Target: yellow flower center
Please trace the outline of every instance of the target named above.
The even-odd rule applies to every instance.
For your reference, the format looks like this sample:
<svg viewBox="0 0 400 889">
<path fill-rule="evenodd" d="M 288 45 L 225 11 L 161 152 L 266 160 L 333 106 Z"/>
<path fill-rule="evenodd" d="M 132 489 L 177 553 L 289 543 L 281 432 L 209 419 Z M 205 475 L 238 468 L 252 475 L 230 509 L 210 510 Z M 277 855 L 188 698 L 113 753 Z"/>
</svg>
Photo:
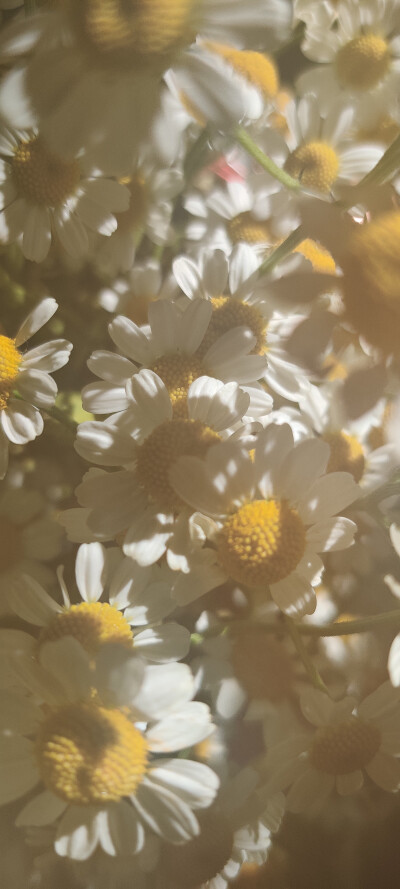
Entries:
<svg viewBox="0 0 400 889">
<path fill-rule="evenodd" d="M 353 88 L 357 90 L 369 90 L 382 81 L 388 72 L 390 65 L 390 53 L 388 45 L 384 39 L 380 36 L 371 33 L 361 35 L 351 40 L 339 49 L 335 61 L 335 68 L 338 79 L 342 86 Z"/>
<path fill-rule="evenodd" d="M 372 344 L 387 354 L 400 352 L 400 291 L 399 287 L 400 267 L 400 211 L 390 211 L 379 216 L 372 222 L 357 226 L 347 245 L 347 250 L 341 262 L 343 273 L 342 283 L 343 295 L 347 316 L 358 332 Z"/>
<path fill-rule="evenodd" d="M 238 243 L 242 241 L 251 244 L 261 244 L 265 243 L 270 244 L 274 241 L 267 222 L 255 218 L 250 211 L 246 211 L 239 214 L 228 221 L 227 226 L 229 235 L 233 243 Z"/>
<path fill-rule="evenodd" d="M 143 227 L 146 221 L 148 209 L 148 188 L 145 179 L 139 174 L 132 177 L 124 178 L 119 181 L 128 188 L 130 195 L 130 202 L 127 210 L 115 214 L 118 222 L 118 230 L 120 233 L 133 232 Z"/>
<path fill-rule="evenodd" d="M 13 385 L 17 377 L 19 368 L 22 358 L 21 354 L 16 347 L 13 339 L 0 335 L 0 410 L 6 409 L 8 401 L 12 391 Z"/>
<path fill-rule="evenodd" d="M 174 418 L 186 418 L 188 413 L 187 408 L 187 395 L 190 385 L 197 379 L 206 373 L 198 356 L 182 354 L 178 352 L 173 354 L 161 357 L 152 365 L 151 369 L 162 379 L 169 393 L 173 409 Z"/>
<path fill-rule="evenodd" d="M 232 662 L 236 676 L 251 699 L 269 700 L 273 703 L 277 703 L 288 697 L 292 689 L 294 676 L 292 659 L 288 655 L 282 643 L 272 638 L 267 638 L 261 633 L 247 631 L 239 634 L 233 639 Z"/>
<path fill-rule="evenodd" d="M 263 95 L 267 99 L 271 99 L 276 96 L 279 88 L 279 78 L 276 66 L 272 58 L 259 52 L 244 50 L 239 50 L 226 45 L 212 42 L 208 42 L 206 46 L 230 64 L 235 71 L 251 84 L 260 89 Z"/>
<path fill-rule="evenodd" d="M 239 326 L 244 326 L 250 329 L 257 340 L 253 350 L 253 354 L 264 354 L 266 350 L 266 343 L 267 323 L 259 309 L 238 299 L 227 296 L 219 296 L 211 299 L 213 311 L 210 322 L 197 354 L 202 358 L 217 339 L 227 332 Z"/>
<path fill-rule="evenodd" d="M 0 515 L 0 574 L 5 572 L 19 563 L 22 553 L 22 541 L 20 528 L 8 519 Z"/>
<path fill-rule="evenodd" d="M 122 613 L 108 603 L 92 602 L 84 602 L 70 606 L 68 610 L 58 613 L 41 632 L 39 639 L 39 645 L 51 641 L 55 641 L 66 636 L 74 636 L 91 656 L 95 655 L 101 646 L 107 643 L 117 643 L 129 648 L 133 646 L 132 630 Z"/>
<path fill-rule="evenodd" d="M 334 149 L 327 143 L 323 141 L 311 141 L 295 149 L 288 157 L 284 166 L 286 171 L 294 178 L 299 180 L 305 187 L 326 193 L 330 190 L 337 177 L 339 170 L 339 159 Z"/>
<path fill-rule="evenodd" d="M 332 256 L 327 249 L 323 247 L 320 243 L 308 238 L 306 238 L 296 247 L 294 252 L 298 252 L 311 262 L 313 269 L 317 272 L 332 274 L 334 274 L 336 270 L 335 262 Z"/>
<path fill-rule="evenodd" d="M 380 748 L 381 736 L 379 729 L 371 723 L 366 723 L 357 717 L 352 717 L 342 722 L 321 727 L 317 730 L 310 753 L 310 759 L 314 768 L 332 775 L 344 775 L 365 767 L 373 758 Z"/>
<path fill-rule="evenodd" d="M 147 746 L 143 737 L 121 710 L 103 708 L 94 703 L 73 703 L 60 708 L 53 712 L 45 719 L 39 730 L 36 743 L 36 753 L 39 770 L 46 787 L 63 800 L 76 805 L 95 805 L 118 800 L 135 792 L 146 771 L 147 759 Z"/>
<path fill-rule="evenodd" d="M 50 153 L 38 137 L 29 141 L 20 143 L 11 162 L 13 179 L 20 196 L 33 203 L 50 207 L 56 207 L 76 191 L 80 178 L 80 170 L 78 161 L 66 161 Z"/>
<path fill-rule="evenodd" d="M 233 845 L 233 831 L 226 818 L 213 810 L 200 814 L 201 831 L 199 835 L 184 844 L 177 847 L 170 844 L 166 846 L 163 855 L 163 863 L 165 867 L 165 889 L 198 889 L 219 874 L 230 859 Z"/>
<path fill-rule="evenodd" d="M 218 558 L 223 567 L 230 576 L 239 583 L 254 587 L 266 586 L 283 580 L 296 568 L 305 550 L 306 536 L 305 528 L 296 510 L 289 506 L 287 501 L 269 500 L 258 500 L 244 505 L 227 518 L 218 538 Z"/>
<path fill-rule="evenodd" d="M 329 444 L 331 451 L 327 467 L 327 472 L 333 472 L 342 471 L 349 472 L 354 478 L 356 482 L 360 481 L 363 475 L 365 467 L 365 457 L 363 448 L 359 441 L 355 437 L 344 432 L 339 432 L 327 433 L 322 436 L 323 440 Z"/>
<path fill-rule="evenodd" d="M 170 484 L 169 479 L 169 471 L 176 460 L 182 456 L 204 457 L 209 447 L 216 444 L 221 440 L 219 435 L 210 428 L 197 420 L 182 419 L 166 420 L 153 430 L 142 445 L 138 447 L 137 466 L 138 477 L 145 491 L 161 510 L 168 512 L 178 511 L 184 505 Z"/>
<path fill-rule="evenodd" d="M 100 58 L 102 63 L 109 62 L 118 66 L 139 69 L 145 66 L 155 67 L 157 71 L 165 70 L 179 50 L 191 43 L 195 35 L 195 26 L 192 19 L 194 0 L 72 0 L 72 10 L 78 32 L 82 34 L 90 46 Z"/>
</svg>

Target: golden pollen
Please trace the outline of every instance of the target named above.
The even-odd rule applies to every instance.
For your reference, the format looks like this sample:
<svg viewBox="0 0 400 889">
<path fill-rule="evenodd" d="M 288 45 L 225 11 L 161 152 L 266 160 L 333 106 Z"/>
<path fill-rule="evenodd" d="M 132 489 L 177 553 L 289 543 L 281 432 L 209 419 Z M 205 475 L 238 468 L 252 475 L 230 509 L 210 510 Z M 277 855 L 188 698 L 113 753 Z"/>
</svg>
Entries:
<svg viewBox="0 0 400 889">
<path fill-rule="evenodd" d="M 233 846 L 233 830 L 224 816 L 212 809 L 200 815 L 201 830 L 200 835 L 177 847 L 170 844 L 166 847 L 163 856 L 163 862 L 165 866 L 166 885 L 164 889 L 198 889 L 219 874 L 230 859 Z"/>
<path fill-rule="evenodd" d="M 128 209 L 115 214 L 118 224 L 118 230 L 120 233 L 133 232 L 143 227 L 146 221 L 149 201 L 148 196 L 148 187 L 144 178 L 138 174 L 132 177 L 120 179 L 120 182 L 126 186 L 130 193 L 130 201 Z"/>
<path fill-rule="evenodd" d="M 294 677 L 293 662 L 282 643 L 273 638 L 266 638 L 263 634 L 249 631 L 235 635 L 231 656 L 235 674 L 250 698 L 267 700 L 273 703 L 278 703 L 289 696 L 292 690 Z"/>
<path fill-rule="evenodd" d="M 276 583 L 284 579 L 296 568 L 305 550 L 306 538 L 306 530 L 296 510 L 289 506 L 287 501 L 271 500 L 256 500 L 241 507 L 227 519 L 220 533 L 217 546 L 219 561 L 228 574 L 239 583 L 253 587 L 258 587 Z"/>
<path fill-rule="evenodd" d="M 347 244 L 347 249 L 341 262 L 343 271 L 342 286 L 343 296 L 347 317 L 361 335 L 385 354 L 400 354 L 400 253 L 399 249 L 400 237 L 400 211 L 394 210 L 378 216 L 374 221 L 361 225 L 357 225 Z"/>
<path fill-rule="evenodd" d="M 335 262 L 332 256 L 327 249 L 323 247 L 320 243 L 309 238 L 305 238 L 295 249 L 294 252 L 298 252 L 311 262 L 314 271 L 322 273 L 334 274 L 336 270 Z"/>
<path fill-rule="evenodd" d="M 357 717 L 352 716 L 348 720 L 335 724 L 326 725 L 317 730 L 310 752 L 310 760 L 314 768 L 332 775 L 344 775 L 365 767 L 371 761 L 378 751 L 381 743 L 381 734 L 378 728 L 373 724 L 364 722 Z"/>
<path fill-rule="evenodd" d="M 50 714 L 44 721 L 39 730 L 36 742 L 36 754 L 40 774 L 47 788 L 69 803 L 80 805 L 95 805 L 118 800 L 135 792 L 146 771 L 147 759 L 147 745 L 141 733 L 134 726 L 122 711 L 115 709 L 106 709 L 94 703 L 72 703 L 60 708 Z"/>
<path fill-rule="evenodd" d="M 12 522 L 6 517 L 0 516 L 0 575 L 17 565 L 22 555 L 22 541 L 20 528 Z"/>
<path fill-rule="evenodd" d="M 16 187 L 20 196 L 33 203 L 50 207 L 56 207 L 75 192 L 80 180 L 80 170 L 78 161 L 66 161 L 50 153 L 38 137 L 30 141 L 20 143 L 11 162 L 12 173 Z"/>
<path fill-rule="evenodd" d="M 257 307 L 228 296 L 219 296 L 211 299 L 213 311 L 209 325 L 197 353 L 202 359 L 207 351 L 216 341 L 220 337 L 227 332 L 239 326 L 244 326 L 250 329 L 256 339 L 256 343 L 252 351 L 253 354 L 264 354 L 266 350 L 266 343 L 267 323 L 260 311 Z"/>
<path fill-rule="evenodd" d="M 286 171 L 294 178 L 299 180 L 306 187 L 323 192 L 329 192 L 338 175 L 339 169 L 339 159 L 334 149 L 324 141 L 311 141 L 295 149 L 287 158 L 284 167 Z"/>
<path fill-rule="evenodd" d="M 251 244 L 261 244 L 265 243 L 270 244 L 274 242 L 268 225 L 265 221 L 256 219 L 250 211 L 245 211 L 232 218 L 227 224 L 228 232 L 233 243 L 238 243 L 242 241 Z"/>
<path fill-rule="evenodd" d="M 173 417 L 186 419 L 188 414 L 187 401 L 187 395 L 190 385 L 201 376 L 206 373 L 199 358 L 194 355 L 188 355 L 177 352 L 173 354 L 164 356 L 160 358 L 152 365 L 151 369 L 162 379 L 169 393 L 173 409 Z"/>
<path fill-rule="evenodd" d="M 239 50 L 226 45 L 212 42 L 207 42 L 206 47 L 217 54 L 231 65 L 234 70 L 251 84 L 260 89 L 263 95 L 267 99 L 271 99 L 276 96 L 279 88 L 279 78 L 276 66 L 272 58 L 259 52 L 244 50 Z"/>
<path fill-rule="evenodd" d="M 342 471 L 349 472 L 354 478 L 356 482 L 360 481 L 364 473 L 365 465 L 365 457 L 363 447 L 355 437 L 344 432 L 339 432 L 327 433 L 322 436 L 323 440 L 329 444 L 331 451 L 327 467 L 327 472 L 333 472 Z"/>
<path fill-rule="evenodd" d="M 390 65 L 390 53 L 388 45 L 382 37 L 374 34 L 363 34 L 351 40 L 339 49 L 335 61 L 336 74 L 341 85 L 359 90 L 369 90 L 382 81 L 388 72 Z"/>
<path fill-rule="evenodd" d="M 122 613 L 109 603 L 91 602 L 84 602 L 70 606 L 68 610 L 58 613 L 41 632 L 39 639 L 39 645 L 51 641 L 55 641 L 66 636 L 74 636 L 91 656 L 95 655 L 101 646 L 107 643 L 117 643 L 131 649 L 133 643 L 132 630 Z"/>
<path fill-rule="evenodd" d="M 161 71 L 168 67 L 178 51 L 191 43 L 195 36 L 192 15 L 194 0 L 72 0 L 72 9 L 78 31 L 83 34 L 90 46 L 101 58 L 102 62 L 111 62 L 119 67 L 142 68 L 147 64 Z"/>
<path fill-rule="evenodd" d="M 209 447 L 216 444 L 221 440 L 219 435 L 209 427 L 197 420 L 183 419 L 166 420 L 153 430 L 142 445 L 138 446 L 137 467 L 138 478 L 146 492 L 159 508 L 166 512 L 175 512 L 180 510 L 184 504 L 175 492 L 169 481 L 169 471 L 177 459 L 182 456 L 204 457 Z"/>
<path fill-rule="evenodd" d="M 13 385 L 17 377 L 22 357 L 15 345 L 15 340 L 2 335 L 0 335 L 0 410 L 6 409 L 8 401 L 12 391 Z"/>
</svg>

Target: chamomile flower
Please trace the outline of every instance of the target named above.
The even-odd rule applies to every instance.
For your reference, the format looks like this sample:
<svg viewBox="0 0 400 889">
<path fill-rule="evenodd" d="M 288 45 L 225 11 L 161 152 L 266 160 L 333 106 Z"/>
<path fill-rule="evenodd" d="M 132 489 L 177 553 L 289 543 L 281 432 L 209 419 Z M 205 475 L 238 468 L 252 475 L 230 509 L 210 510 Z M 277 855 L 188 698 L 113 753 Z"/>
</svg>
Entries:
<svg viewBox="0 0 400 889">
<path fill-rule="evenodd" d="M 102 645 L 112 643 L 134 650 L 148 660 L 161 663 L 180 659 L 187 654 L 190 643 L 190 635 L 187 629 L 174 622 L 162 623 L 163 619 L 174 610 L 175 604 L 170 594 L 172 586 L 171 571 L 154 568 L 141 569 L 132 559 L 124 558 L 118 549 L 105 550 L 101 544 L 95 542 L 79 546 L 76 559 L 76 583 L 81 601 L 72 603 L 64 583 L 60 578 L 64 602 L 62 607 L 31 577 L 24 575 L 15 585 L 11 603 L 12 610 L 22 619 L 41 629 L 37 642 L 39 648 L 47 641 L 51 641 L 71 635 L 78 640 L 89 654 L 94 656 Z M 105 588 L 109 591 L 106 597 Z"/>
<path fill-rule="evenodd" d="M 257 339 L 240 317 L 234 329 L 229 329 L 207 345 L 207 333 L 212 313 L 212 306 L 201 299 L 193 300 L 182 308 L 169 300 L 164 299 L 149 303 L 148 310 L 149 326 L 143 327 L 124 316 L 117 316 L 109 326 L 109 333 L 120 354 L 106 351 L 94 352 L 88 362 L 89 369 L 100 377 L 100 382 L 90 384 L 83 389 L 82 396 L 84 409 L 96 414 L 109 414 L 125 410 L 129 407 L 129 398 L 126 391 L 127 382 L 141 367 L 150 369 L 159 376 L 167 388 L 173 403 L 175 415 L 179 413 L 181 404 L 186 411 L 186 395 L 192 382 L 202 376 L 211 376 L 225 382 L 234 380 L 243 384 L 254 382 L 262 375 L 266 362 L 264 356 L 252 354 Z"/>
<path fill-rule="evenodd" d="M 111 179 L 85 173 L 80 159 L 66 160 L 48 150 L 36 131 L 24 132 L 3 129 L 0 134 L 0 242 L 5 243 L 19 242 L 25 258 L 41 263 L 48 254 L 52 241 L 56 240 L 71 257 L 80 258 L 89 252 L 89 231 L 109 236 L 117 229 L 117 219 L 112 213 L 126 211 L 129 205 L 129 191 L 121 184 Z"/>
<path fill-rule="evenodd" d="M 399 691 L 386 682 L 369 695 L 359 705 L 354 698 L 346 697 L 336 703 L 325 694 L 315 689 L 309 689 L 301 694 L 300 703 L 304 717 L 315 727 L 311 735 L 305 733 L 292 736 L 267 752 L 267 764 L 274 777 L 274 785 L 283 788 L 290 787 L 287 794 L 287 809 L 293 812 L 317 812 L 334 789 L 343 796 L 355 793 L 363 787 L 365 774 L 379 787 L 389 792 L 396 792 L 400 785 L 399 735 L 400 717 Z"/>
<path fill-rule="evenodd" d="M 38 792 L 21 808 L 16 824 L 21 827 L 56 825 L 54 848 L 59 856 L 85 861 L 99 846 L 109 855 L 141 853 L 147 838 L 162 837 L 167 843 L 182 844 L 200 832 L 195 810 L 211 805 L 218 788 L 218 778 L 209 767 L 191 760 L 165 757 L 198 742 L 212 731 L 208 709 L 205 704 L 192 702 L 193 680 L 188 666 L 176 663 L 146 667 L 140 658 L 113 646 L 104 646 L 94 664 L 75 638 L 67 637 L 43 645 L 38 659 L 24 655 L 16 659 L 15 668 L 22 686 L 34 694 L 30 697 L 2 692 L 2 718 L 8 729 L 1 742 L 1 759 L 4 772 L 0 798 L 2 804 L 18 799 L 36 787 Z"/>
<path fill-rule="evenodd" d="M 222 0 L 203 0 L 199 3 L 179 0 L 131 0 L 123 7 L 91 0 L 71 0 L 66 4 L 56 4 L 55 9 L 9 28 L 3 47 L 3 58 L 29 52 L 26 63 L 13 70 L 3 85 L 1 105 L 3 114 L 11 120 L 25 121 L 31 119 L 31 108 L 38 115 L 44 135 L 52 150 L 67 156 L 89 148 L 97 167 L 108 172 L 124 174 L 130 167 L 134 149 L 145 135 L 159 105 L 162 76 L 171 67 L 179 74 L 184 91 L 205 116 L 219 126 L 239 121 L 245 115 L 247 106 L 254 96 L 254 87 L 243 77 L 235 76 L 232 65 L 221 66 L 219 57 L 208 49 L 205 40 L 227 40 L 226 3 Z M 270 31 L 286 33 L 289 15 L 289 6 L 280 0 L 267 4 L 261 0 L 252 5 L 251 16 L 238 0 L 234 0 L 229 38 L 243 43 L 249 33 L 259 36 L 258 27 L 266 37 Z"/>
<path fill-rule="evenodd" d="M 209 448 L 235 429 L 249 405 L 249 396 L 234 383 L 226 384 L 204 376 L 191 383 L 185 402 L 180 401 L 178 414 L 174 414 L 174 401 L 161 379 L 153 371 L 143 370 L 133 375 L 127 388 L 130 408 L 120 415 L 120 422 L 89 422 L 80 425 L 76 445 L 78 452 L 86 459 L 104 466 L 123 466 L 117 472 L 94 474 L 84 480 L 76 491 L 80 505 L 91 511 L 86 519 L 87 526 L 103 539 L 113 538 L 123 533 L 123 551 L 142 565 L 149 565 L 157 561 L 181 534 L 180 526 L 175 517 L 182 512 L 188 513 L 185 503 L 177 496 L 169 481 L 169 470 L 181 454 L 195 454 L 200 457 L 204 456 Z"/>
<path fill-rule="evenodd" d="M 339 509 L 344 509 L 358 497 L 358 488 L 350 474 L 341 472 L 325 474 L 329 453 L 329 445 L 316 439 L 306 440 L 295 445 L 289 425 L 271 425 L 258 435 L 252 456 L 238 442 L 226 442 L 211 448 L 203 461 L 190 457 L 181 457 L 170 470 L 170 480 L 178 495 L 200 514 L 198 520 L 214 551 L 214 558 L 225 574 L 245 590 L 256 591 L 267 598 L 268 594 L 283 612 L 290 616 L 313 613 L 316 606 L 315 585 L 321 577 L 323 565 L 318 553 L 351 546 L 356 528 L 352 521 L 335 515 Z M 192 600 L 191 589 L 188 583 L 186 590 L 182 590 L 182 602 Z"/>
<path fill-rule="evenodd" d="M 33 440 L 43 431 L 43 419 L 39 409 L 49 409 L 53 405 L 57 392 L 57 387 L 50 374 L 67 363 L 73 345 L 65 340 L 54 340 L 34 348 L 24 353 L 20 347 L 44 325 L 54 314 L 57 309 L 57 302 L 52 298 L 44 298 L 28 316 L 22 324 L 14 338 L 0 335 L 0 478 L 4 477 L 7 471 L 9 443 L 20 445 Z"/>
</svg>

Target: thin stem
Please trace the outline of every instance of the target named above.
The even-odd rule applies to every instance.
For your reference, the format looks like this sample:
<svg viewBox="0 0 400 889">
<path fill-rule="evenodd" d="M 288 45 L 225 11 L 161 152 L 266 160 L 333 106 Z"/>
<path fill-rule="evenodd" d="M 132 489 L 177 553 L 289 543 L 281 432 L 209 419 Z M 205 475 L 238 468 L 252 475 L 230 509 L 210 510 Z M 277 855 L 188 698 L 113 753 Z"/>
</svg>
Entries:
<svg viewBox="0 0 400 889">
<path fill-rule="evenodd" d="M 318 671 L 304 643 L 299 631 L 299 625 L 294 622 L 291 618 L 284 614 L 284 623 L 293 642 L 301 660 L 312 683 L 315 688 L 329 695 L 329 692 Z"/>
<path fill-rule="evenodd" d="M 304 238 L 304 231 L 302 226 L 299 226 L 263 261 L 258 270 L 259 277 L 266 273 L 269 273 L 275 266 L 298 246 Z"/>
<path fill-rule="evenodd" d="M 275 162 L 262 151 L 249 134 L 247 130 L 239 126 L 235 131 L 235 137 L 237 142 L 272 176 L 284 186 L 290 190 L 298 192 L 301 191 L 301 185 L 299 181 L 291 176 L 275 164 Z"/>
<path fill-rule="evenodd" d="M 368 184 L 382 184 L 393 173 L 399 171 L 400 161 L 400 134 L 391 144 L 377 163 L 362 179 L 355 188 L 356 189 Z"/>
<path fill-rule="evenodd" d="M 391 611 L 347 621 L 336 621 L 330 624 L 310 624 L 291 621 L 299 634 L 312 637 L 325 637 L 351 635 L 370 631 L 380 626 L 391 626 L 395 629 L 400 629 L 400 608 Z M 275 621 L 270 623 L 251 620 L 240 620 L 230 623 L 229 627 L 230 631 L 241 630 L 248 628 L 263 633 L 273 633 L 280 634 L 285 631 L 286 619 L 283 621 Z"/>
</svg>

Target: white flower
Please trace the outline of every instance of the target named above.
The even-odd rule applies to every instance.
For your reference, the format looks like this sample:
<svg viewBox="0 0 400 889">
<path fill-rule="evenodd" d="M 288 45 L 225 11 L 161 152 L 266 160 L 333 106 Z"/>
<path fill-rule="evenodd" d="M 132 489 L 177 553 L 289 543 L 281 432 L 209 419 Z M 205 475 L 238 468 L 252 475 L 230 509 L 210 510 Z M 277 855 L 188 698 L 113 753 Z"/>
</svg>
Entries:
<svg viewBox="0 0 400 889">
<path fill-rule="evenodd" d="M 148 324 L 148 310 L 150 303 L 155 302 L 160 299 L 169 298 L 175 287 L 175 283 L 170 275 L 163 281 L 160 263 L 156 260 L 150 259 L 140 263 L 135 263 L 127 276 L 119 277 L 108 286 L 101 289 L 99 293 L 98 300 L 102 308 L 111 313 L 125 316 L 139 325 Z"/>
<path fill-rule="evenodd" d="M 287 795 L 287 809 L 293 812 L 316 812 L 335 788 L 340 795 L 355 794 L 363 785 L 365 772 L 381 789 L 392 792 L 400 787 L 400 762 L 398 758 L 400 751 L 400 716 L 399 691 L 386 682 L 359 704 L 352 697 L 346 697 L 337 702 L 332 701 L 327 695 L 314 689 L 309 689 L 301 694 L 300 703 L 304 717 L 316 728 L 313 734 L 298 734 L 270 749 L 267 755 L 267 764 L 273 776 L 273 785 L 282 789 L 291 785 Z"/>
<path fill-rule="evenodd" d="M 84 387 L 82 394 L 84 409 L 96 414 L 109 414 L 126 410 L 130 404 L 126 386 L 131 377 L 142 367 L 151 369 L 159 376 L 167 388 L 177 414 L 181 403 L 185 410 L 187 393 L 191 382 L 205 375 L 227 382 L 233 380 L 242 384 L 250 383 L 262 376 L 266 363 L 264 356 L 252 354 L 257 339 L 247 327 L 237 325 L 207 344 L 207 334 L 212 314 L 212 306 L 203 300 L 193 300 L 182 308 L 169 300 L 162 299 L 148 305 L 149 328 L 140 326 L 124 316 L 117 316 L 109 326 L 109 333 L 120 354 L 104 351 L 94 352 L 88 362 L 89 369 L 100 377 L 100 381 Z"/>
<path fill-rule="evenodd" d="M 245 115 L 247 107 L 254 98 L 254 87 L 243 78 L 235 77 L 232 66 L 221 66 L 220 59 L 201 42 L 193 42 L 197 35 L 210 40 L 227 40 L 226 0 L 203 0 L 199 3 L 183 5 L 175 0 L 158 0 L 142 7 L 131 1 L 122 8 L 99 6 L 91 0 L 80 3 L 73 2 L 9 27 L 3 46 L 3 59 L 29 53 L 26 63 L 12 71 L 2 87 L 1 107 L 6 120 L 24 128 L 30 125 L 33 108 L 51 148 L 61 154 L 74 155 L 83 148 L 90 150 L 96 165 L 107 172 L 124 173 L 130 169 L 134 149 L 146 134 L 159 103 L 162 75 L 172 66 L 179 76 L 181 87 L 206 119 L 221 127 L 235 124 Z M 241 0 L 233 0 L 227 38 L 242 44 L 249 34 L 260 40 L 260 28 L 265 39 L 269 30 L 285 35 L 289 21 L 289 5 L 281 0 L 266 4 L 264 0 L 255 1 L 250 9 L 244 9 Z M 255 111 L 262 112 L 262 102 Z"/>
<path fill-rule="evenodd" d="M 22 684 L 34 694 L 34 698 L 1 692 L 2 725 L 6 730 L 0 743 L 0 755 L 4 775 L 0 795 L 1 804 L 17 799 L 38 786 L 38 792 L 24 805 L 17 818 L 17 826 L 47 826 L 57 821 L 54 847 L 58 855 L 85 861 L 99 845 L 108 855 L 137 854 L 144 848 L 147 837 L 156 835 L 171 843 L 183 843 L 200 832 L 195 810 L 209 806 L 218 790 L 218 778 L 208 766 L 186 759 L 164 757 L 191 746 L 207 736 L 212 731 L 207 705 L 191 701 L 194 688 L 190 669 L 182 663 L 145 667 L 140 658 L 115 646 L 104 646 L 93 665 L 88 655 L 75 639 L 66 638 L 43 645 L 38 659 L 24 655 L 15 660 L 14 668 Z"/>
<path fill-rule="evenodd" d="M 41 263 L 48 254 L 54 236 L 71 257 L 80 258 L 89 252 L 89 231 L 109 236 L 117 229 L 117 221 L 112 211 L 125 211 L 129 205 L 129 192 L 124 186 L 114 180 L 84 174 L 81 161 L 76 159 L 66 160 L 49 152 L 36 132 L 25 133 L 2 128 L 0 135 L 0 242 L 5 243 L 19 242 L 25 258 Z"/>
<path fill-rule="evenodd" d="M 61 549 L 61 528 L 45 511 L 45 500 L 37 490 L 7 487 L 3 490 L 0 499 L 0 611 L 12 609 L 14 584 L 18 584 L 22 574 L 28 574 L 43 582 L 52 581 L 52 572 L 43 564 L 57 556 Z"/>
<path fill-rule="evenodd" d="M 150 565 L 161 557 L 175 538 L 173 549 L 183 532 L 175 517 L 183 511 L 186 516 L 189 511 L 170 485 L 169 470 L 179 456 L 186 453 L 201 455 L 235 428 L 248 408 L 249 396 L 234 383 L 225 384 L 207 377 L 201 377 L 191 385 L 186 398 L 179 401 L 179 411 L 175 415 L 173 401 L 161 379 L 153 371 L 143 370 L 133 375 L 127 387 L 130 408 L 120 414 L 119 421 L 90 422 L 79 425 L 76 447 L 78 452 L 86 459 L 104 466 L 123 466 L 118 472 L 89 475 L 78 488 L 77 494 L 80 504 L 90 511 L 86 521 L 88 527 L 103 539 L 109 539 L 124 532 L 123 551 L 142 565 Z"/>
<path fill-rule="evenodd" d="M 40 628 L 39 645 L 69 635 L 77 639 L 90 654 L 95 654 L 101 645 L 108 643 L 119 644 L 152 661 L 161 663 L 181 659 L 188 653 L 190 642 L 190 633 L 186 628 L 174 622 L 161 623 L 176 607 L 171 595 L 174 575 L 165 568 L 141 568 L 115 548 L 106 550 L 98 541 L 79 547 L 76 559 L 76 583 L 81 600 L 72 604 L 64 583 L 60 577 L 64 602 L 62 607 L 31 577 L 24 575 L 14 585 L 11 608 L 22 620 Z M 7 644 L 7 630 L 3 631 L 3 644 Z M 103 595 L 108 588 L 108 596 Z"/>
<path fill-rule="evenodd" d="M 43 420 L 39 409 L 48 410 L 53 405 L 57 392 L 57 387 L 50 373 L 64 366 L 68 360 L 72 345 L 65 340 L 53 340 L 23 353 L 19 348 L 50 319 L 57 309 L 57 302 L 52 298 L 44 298 L 26 318 L 14 338 L 0 335 L 0 479 L 5 476 L 8 464 L 8 450 L 9 442 L 20 445 L 36 438 L 43 430 Z M 20 397 L 14 397 L 14 393 Z"/>
<path fill-rule="evenodd" d="M 320 578 L 323 564 L 317 553 L 351 546 L 356 528 L 350 519 L 334 516 L 339 509 L 344 509 L 357 498 L 359 490 L 350 473 L 324 474 L 329 457 L 329 446 L 315 438 L 294 444 L 290 426 L 271 424 L 257 436 L 253 458 L 238 442 L 226 442 L 211 448 L 203 461 L 190 457 L 181 457 L 170 470 L 171 483 L 181 498 L 201 514 L 197 520 L 215 548 L 214 559 L 227 575 L 242 587 L 259 591 L 267 597 L 268 591 L 280 609 L 291 617 L 312 613 L 317 605 L 314 586 Z M 181 602 L 192 600 L 192 593 L 189 582 L 182 594 Z M 196 514 L 191 521 L 196 525 Z"/>
</svg>

